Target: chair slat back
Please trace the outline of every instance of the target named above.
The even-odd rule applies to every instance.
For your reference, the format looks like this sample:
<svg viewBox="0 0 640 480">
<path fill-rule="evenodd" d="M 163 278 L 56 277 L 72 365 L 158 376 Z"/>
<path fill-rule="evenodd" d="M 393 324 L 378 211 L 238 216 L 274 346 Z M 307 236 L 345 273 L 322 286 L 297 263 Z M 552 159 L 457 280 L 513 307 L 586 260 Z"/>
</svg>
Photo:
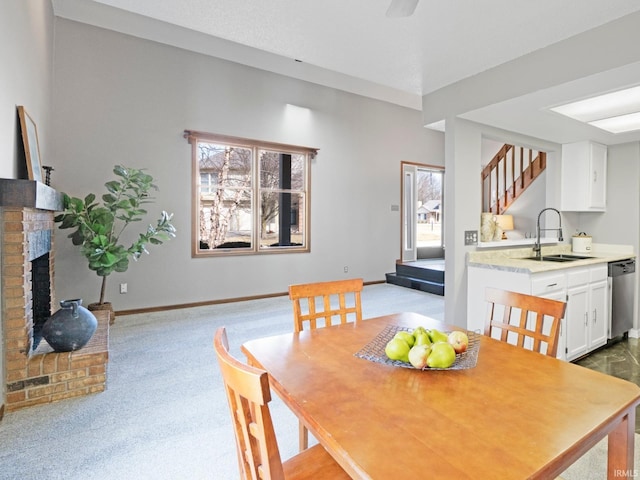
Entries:
<svg viewBox="0 0 640 480">
<path fill-rule="evenodd" d="M 362 321 L 361 293 L 363 286 L 363 279 L 349 279 L 344 280 L 293 285 L 289 286 L 289 297 L 293 301 L 294 317 L 294 329 L 296 333 L 304 330 L 305 322 L 307 322 L 310 329 L 314 329 L 320 326 L 328 326 L 333 324 L 334 319 L 338 319 L 343 324 L 353 317 L 355 322 Z M 318 325 L 318 319 L 324 319 L 324 325 Z"/>
<path fill-rule="evenodd" d="M 485 325 L 485 335 L 491 336 L 496 329 L 500 331 L 500 340 L 514 344 L 520 347 L 527 348 L 553 357 L 557 355 L 558 342 L 561 320 L 565 316 L 566 302 L 514 292 L 492 288 L 486 288 L 485 293 L 485 299 L 489 303 Z M 544 318 L 550 318 L 550 324 L 547 329 Z M 502 305 L 504 309 L 500 317 L 498 305 Z M 546 349 L 543 353 L 543 345 L 546 345 Z M 515 342 L 510 341 L 515 337 Z"/>
<path fill-rule="evenodd" d="M 267 372 L 250 366 L 235 359 L 229 352 L 226 331 L 223 326 L 216 331 L 214 338 L 214 347 L 224 381 L 235 432 L 235 437 L 240 471 L 243 480 L 284 480 L 284 472 L 268 404 L 271 400 L 271 396 Z"/>
</svg>

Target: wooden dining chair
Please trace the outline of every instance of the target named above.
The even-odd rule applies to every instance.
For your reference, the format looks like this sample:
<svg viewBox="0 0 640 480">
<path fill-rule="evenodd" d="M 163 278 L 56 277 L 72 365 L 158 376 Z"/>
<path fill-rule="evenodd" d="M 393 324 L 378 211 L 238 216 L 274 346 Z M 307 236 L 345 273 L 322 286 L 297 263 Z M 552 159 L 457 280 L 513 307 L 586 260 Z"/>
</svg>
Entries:
<svg viewBox="0 0 640 480">
<path fill-rule="evenodd" d="M 214 347 L 222 374 L 230 410 L 233 421 L 240 473 L 243 480 L 299 480 L 327 478 L 334 479 L 351 479 L 319 443 L 282 463 L 268 404 L 271 400 L 269 381 L 267 372 L 240 362 L 229 353 L 228 342 L 225 328 L 221 327 L 216 332 L 214 338 Z"/>
<path fill-rule="evenodd" d="M 565 316 L 566 302 L 493 288 L 485 288 L 485 298 L 489 305 L 486 318 L 484 335 L 491 336 L 497 329 L 500 333 L 499 339 L 556 358 L 561 320 Z M 545 318 L 550 318 L 550 326 L 545 329 Z M 546 351 L 542 351 L 542 344 L 546 344 Z M 497 308 L 498 304 L 505 308 Z"/>
<path fill-rule="evenodd" d="M 327 326 L 332 325 L 335 318 L 339 318 L 340 322 L 344 324 L 352 317 L 356 323 L 362 320 L 361 296 L 363 285 L 363 279 L 349 279 L 343 280 L 292 285 L 289 288 L 289 297 L 293 301 L 294 317 L 294 329 L 296 333 L 304 330 L 304 325 L 308 322 L 308 329 L 314 329 L 320 326 Z M 322 325 L 317 324 L 319 319 L 325 320 Z"/>
<path fill-rule="evenodd" d="M 362 321 L 361 292 L 363 288 L 363 279 L 348 279 L 342 280 L 293 285 L 289 286 L 289 297 L 293 301 L 294 319 L 294 332 L 302 332 L 307 324 L 309 329 L 332 325 L 334 318 L 338 318 L 343 325 L 351 318 L 358 322 Z M 301 421 L 299 427 L 299 434 L 300 452 L 308 447 L 308 431 Z M 317 321 L 322 320 L 322 325 Z"/>
</svg>

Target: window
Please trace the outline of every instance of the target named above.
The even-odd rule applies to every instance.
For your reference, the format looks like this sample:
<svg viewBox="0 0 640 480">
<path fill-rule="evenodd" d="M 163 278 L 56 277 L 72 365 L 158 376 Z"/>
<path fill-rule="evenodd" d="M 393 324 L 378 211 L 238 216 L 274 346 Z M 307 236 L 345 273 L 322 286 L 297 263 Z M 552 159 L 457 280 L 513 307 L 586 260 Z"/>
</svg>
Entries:
<svg viewBox="0 0 640 480">
<path fill-rule="evenodd" d="M 194 256 L 199 256 L 299 252 L 309 252 L 309 206 L 310 160 L 315 157 L 317 150 L 305 147 L 278 144 L 185 130 L 185 136 L 192 146 L 192 164 L 194 184 L 192 249 Z"/>
</svg>

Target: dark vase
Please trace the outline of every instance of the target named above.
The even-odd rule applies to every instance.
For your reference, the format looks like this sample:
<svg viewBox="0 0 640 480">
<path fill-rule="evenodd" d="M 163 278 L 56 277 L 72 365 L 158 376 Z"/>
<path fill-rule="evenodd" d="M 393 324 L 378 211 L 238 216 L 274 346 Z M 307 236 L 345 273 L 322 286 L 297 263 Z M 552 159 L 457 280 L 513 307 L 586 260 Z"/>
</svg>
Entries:
<svg viewBox="0 0 640 480">
<path fill-rule="evenodd" d="M 84 346 L 90 339 L 97 329 L 97 319 L 89 310 L 82 306 L 82 299 L 73 299 L 60 301 L 61 308 L 48 318 L 43 326 L 42 333 L 43 337 L 56 352 L 66 352 L 78 350 Z"/>
</svg>

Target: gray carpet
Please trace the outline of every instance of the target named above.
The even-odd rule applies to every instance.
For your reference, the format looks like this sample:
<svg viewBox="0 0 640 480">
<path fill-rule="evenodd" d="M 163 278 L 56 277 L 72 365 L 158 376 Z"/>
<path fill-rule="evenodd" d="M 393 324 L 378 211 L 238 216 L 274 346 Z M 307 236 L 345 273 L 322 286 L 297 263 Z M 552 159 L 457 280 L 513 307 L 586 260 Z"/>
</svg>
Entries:
<svg viewBox="0 0 640 480">
<path fill-rule="evenodd" d="M 601 480 L 607 478 L 607 439 L 605 438 L 595 446 L 566 471 L 562 475 L 562 480 Z M 622 472 L 616 477 L 623 478 L 637 478 L 640 474 L 640 435 L 635 433 L 635 450 L 634 454 L 635 462 L 635 468 L 633 474 L 624 474 Z"/>
<path fill-rule="evenodd" d="M 241 358 L 240 345 L 247 340 L 292 331 L 292 306 L 286 296 L 269 299 L 121 317 L 111 329 L 110 356 L 107 391 L 96 395 L 8 413 L 0 424 L 0 479 L 40 480 L 169 479 L 209 479 L 230 480 L 238 478 L 235 448 L 229 413 L 212 347 L 213 332 L 220 326 L 226 326 L 233 354 Z M 363 292 L 363 314 L 365 318 L 401 311 L 413 311 L 442 320 L 444 305 L 443 297 L 386 284 L 366 286 Z M 282 457 L 286 459 L 297 452 L 297 420 L 275 395 L 271 407 Z M 568 480 L 576 479 L 603 478 L 605 459 L 601 451 L 580 460 L 586 467 L 576 466 L 562 476 Z"/>
<path fill-rule="evenodd" d="M 212 346 L 213 333 L 220 326 L 226 326 L 232 353 L 242 359 L 239 346 L 247 340 L 291 331 L 293 326 L 291 301 L 285 296 L 275 298 L 122 317 L 111 327 L 107 390 L 99 394 L 5 414 L 0 424 L 0 479 L 40 480 L 45 479 L 85 480 L 98 479 L 210 479 L 230 480 L 238 478 L 235 447 L 229 413 Z M 362 297 L 364 318 L 400 311 L 414 311 L 439 319 L 443 318 L 443 298 L 393 285 L 379 284 L 365 287 Z M 288 458 L 297 452 L 297 420 L 275 395 L 272 409 L 282 457 Z"/>
</svg>

